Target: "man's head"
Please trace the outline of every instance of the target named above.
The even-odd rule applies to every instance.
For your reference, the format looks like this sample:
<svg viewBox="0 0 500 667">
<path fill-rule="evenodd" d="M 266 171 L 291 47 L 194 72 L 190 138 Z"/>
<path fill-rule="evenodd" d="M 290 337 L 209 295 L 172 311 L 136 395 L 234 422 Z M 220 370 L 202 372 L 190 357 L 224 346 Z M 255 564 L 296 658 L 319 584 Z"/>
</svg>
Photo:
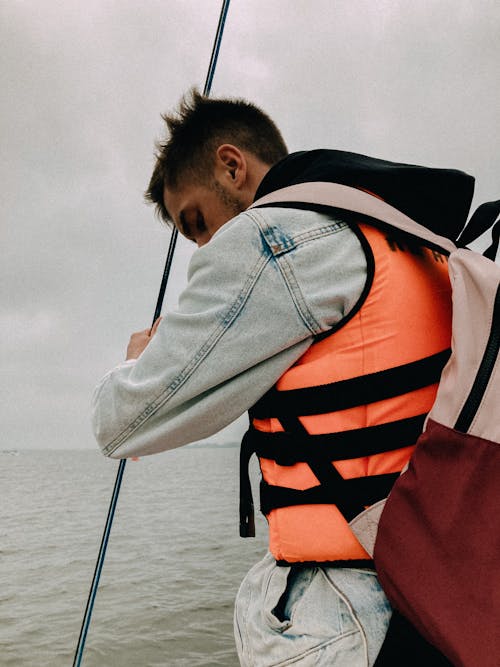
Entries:
<svg viewBox="0 0 500 667">
<path fill-rule="evenodd" d="M 242 100 L 208 98 L 193 90 L 181 100 L 178 112 L 163 116 L 169 134 L 165 142 L 157 144 L 156 164 L 145 196 L 148 201 L 155 204 L 159 216 L 165 221 L 174 223 L 184 235 L 201 245 L 207 242 L 219 227 L 251 204 L 260 181 L 272 165 L 287 155 L 287 148 L 278 129 L 272 120 L 257 107 Z"/>
</svg>

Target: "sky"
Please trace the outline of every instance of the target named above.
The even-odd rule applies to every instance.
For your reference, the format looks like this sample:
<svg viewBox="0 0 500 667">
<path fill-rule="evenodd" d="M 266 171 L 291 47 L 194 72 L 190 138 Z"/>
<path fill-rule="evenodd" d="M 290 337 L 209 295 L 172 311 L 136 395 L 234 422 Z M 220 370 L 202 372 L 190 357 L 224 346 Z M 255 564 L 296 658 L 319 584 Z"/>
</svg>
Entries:
<svg viewBox="0 0 500 667">
<path fill-rule="evenodd" d="M 31 448 L 96 448 L 90 425 L 90 396 L 100 377 L 123 359 L 130 333 L 151 325 L 170 234 L 142 199 L 154 164 L 154 142 L 163 136 L 161 114 L 175 107 L 183 93 L 193 86 L 203 88 L 221 5 L 218 0 L 0 0 L 1 98 L 1 177 L 2 181 L 0 334 L 2 381 L 0 450 Z M 500 39 L 500 2 L 489 0 L 231 0 L 211 96 L 241 96 L 258 104 L 276 120 L 291 150 L 336 148 L 401 162 L 462 169 L 477 178 L 472 210 L 482 202 L 500 198 Z M 180 239 L 164 304 L 164 313 L 175 307 L 193 246 Z M 231 442 L 245 429 L 243 418 L 216 437 L 217 442 Z"/>
</svg>

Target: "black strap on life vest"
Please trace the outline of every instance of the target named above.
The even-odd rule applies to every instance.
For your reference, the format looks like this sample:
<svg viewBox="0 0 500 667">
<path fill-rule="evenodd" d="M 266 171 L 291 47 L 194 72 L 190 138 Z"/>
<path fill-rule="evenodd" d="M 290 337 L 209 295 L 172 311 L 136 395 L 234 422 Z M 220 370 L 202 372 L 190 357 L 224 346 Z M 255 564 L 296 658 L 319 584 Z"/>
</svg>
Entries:
<svg viewBox="0 0 500 667">
<path fill-rule="evenodd" d="M 425 414 L 371 427 L 342 432 L 317 435 L 309 435 L 298 416 L 325 413 L 371 403 L 396 396 L 437 383 L 450 353 L 449 349 L 429 357 L 365 376 L 314 387 L 289 390 L 278 390 L 274 387 L 262 397 L 250 411 L 250 419 L 276 417 L 285 431 L 276 433 L 264 433 L 251 426 L 243 438 L 240 457 L 240 536 L 247 537 L 255 536 L 254 507 L 248 469 L 249 460 L 254 452 L 260 457 L 276 461 L 280 465 L 293 465 L 298 462 L 307 462 L 320 484 L 305 491 L 274 486 L 262 480 L 260 487 L 261 510 L 266 516 L 272 509 L 301 504 L 335 504 L 348 522 L 368 506 L 386 497 L 400 473 L 392 473 L 344 480 L 332 462 L 388 452 L 414 444 L 422 431 Z"/>
<path fill-rule="evenodd" d="M 381 442 L 384 442 L 384 452 L 393 451 L 402 447 L 402 443 L 414 443 L 422 432 L 426 414 L 416 416 L 374 426 L 334 433 L 315 435 L 307 434 L 307 452 L 319 451 L 330 461 L 337 461 L 370 456 L 380 453 Z M 304 439 L 301 434 L 291 433 L 286 431 L 273 433 L 265 432 L 253 429 L 251 435 L 253 450 L 259 458 L 271 459 L 281 466 L 289 466 L 305 461 Z"/>
<path fill-rule="evenodd" d="M 254 452 L 254 448 L 252 444 L 251 428 L 245 434 L 242 440 L 240 448 L 240 465 L 239 478 L 240 482 L 239 505 L 240 527 L 240 537 L 255 537 L 255 528 L 254 507 L 251 484 L 249 474 L 249 465 L 250 459 Z"/>
<path fill-rule="evenodd" d="M 304 490 L 300 490 L 270 485 L 266 481 L 261 481 L 261 511 L 267 515 L 271 510 L 295 505 L 316 504 L 335 504 L 341 510 L 346 520 L 350 521 L 367 507 L 386 497 L 390 491 L 395 481 L 399 477 L 399 473 L 388 473 L 386 474 L 362 477 L 351 479 L 335 479 L 332 484 L 323 484 Z M 333 471 L 337 470 L 330 464 Z"/>
<path fill-rule="evenodd" d="M 316 441 L 316 446 L 309 447 L 309 440 L 319 436 L 310 436 L 297 418 L 283 418 L 279 420 L 286 432 L 277 434 L 282 445 L 287 439 L 303 445 L 296 448 L 295 456 L 286 462 L 278 455 L 278 464 L 293 464 L 299 461 L 307 463 L 318 480 L 320 484 L 309 489 L 301 490 L 271 485 L 261 479 L 260 486 L 260 509 L 265 516 L 272 510 L 282 507 L 305 504 L 335 504 L 349 522 L 368 506 L 386 497 L 400 473 L 394 473 L 349 479 L 344 479 L 331 462 L 355 457 L 360 448 L 355 448 L 356 455 L 348 454 L 344 449 L 335 454 L 329 446 L 323 450 Z M 240 537 L 255 537 L 254 509 L 252 493 L 248 470 L 249 459 L 254 452 L 259 456 L 274 459 L 269 441 L 265 438 L 264 448 L 261 448 L 263 434 L 251 426 L 242 440 L 240 459 Z M 401 431 L 406 437 L 396 445 L 394 439 L 386 448 L 384 440 L 378 440 L 377 444 L 371 442 L 368 450 L 373 454 L 392 450 L 414 443 L 420 434 L 425 415 L 403 421 Z M 358 429 L 357 433 L 361 434 L 364 429 Z M 350 435 L 354 438 L 354 430 Z"/>
<path fill-rule="evenodd" d="M 320 414 L 351 408 L 398 396 L 438 382 L 443 367 L 450 355 L 451 350 L 447 349 L 429 357 L 381 371 L 349 379 L 317 386 L 281 391 L 274 387 L 255 404 L 251 411 L 254 418 L 263 419 L 282 414 L 300 416 Z"/>
<path fill-rule="evenodd" d="M 261 488 L 261 508 L 264 514 L 268 514 L 270 510 L 282 506 L 302 504 L 309 504 L 308 495 L 313 498 L 312 503 L 331 503 L 336 505 L 348 522 L 360 513 L 368 506 L 386 497 L 399 474 L 383 475 L 351 479 L 345 480 L 324 452 L 317 448 L 307 452 L 306 461 L 321 485 L 308 490 L 300 491 L 267 485 Z M 301 437 L 306 445 L 309 434 L 298 417 L 277 417 L 285 431 Z M 379 443 L 379 451 L 385 451 L 383 443 Z M 286 504 L 275 505 L 276 501 Z"/>
</svg>

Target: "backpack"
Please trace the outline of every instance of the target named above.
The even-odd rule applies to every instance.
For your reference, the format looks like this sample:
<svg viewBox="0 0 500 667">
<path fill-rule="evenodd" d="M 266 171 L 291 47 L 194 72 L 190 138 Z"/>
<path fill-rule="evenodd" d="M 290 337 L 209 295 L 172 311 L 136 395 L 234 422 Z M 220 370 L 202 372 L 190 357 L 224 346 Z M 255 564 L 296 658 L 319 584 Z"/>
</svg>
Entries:
<svg viewBox="0 0 500 667">
<path fill-rule="evenodd" d="M 254 205 L 301 206 L 329 212 L 355 212 L 355 219 L 389 230 L 398 230 L 412 240 L 417 239 L 447 255 L 452 292 L 452 353 L 442 373 L 435 401 L 408 466 L 395 483 L 388 497 L 354 518 L 350 525 L 364 547 L 373 557 L 380 582 L 392 606 L 456 667 L 500 667 L 500 371 L 498 357 L 500 342 L 500 268 L 494 261 L 499 243 L 500 221 L 493 225 L 500 211 L 500 201 L 484 204 L 477 209 L 457 240 L 438 235 L 372 195 L 354 188 L 325 182 L 313 182 L 286 187 L 261 199 Z M 493 240 L 483 255 L 466 247 L 491 227 Z"/>
<path fill-rule="evenodd" d="M 485 256 L 469 250 L 459 249 L 450 253 L 449 262 L 453 308 L 452 331 L 452 354 L 442 373 L 436 398 L 407 469 L 396 482 L 381 513 L 374 549 L 374 559 L 380 582 L 391 603 L 432 645 L 436 647 L 457 667 L 498 667 L 500 663 L 500 414 L 500 370 L 498 360 L 500 341 L 500 267 Z M 495 241 L 487 252 L 494 257 Z"/>
</svg>

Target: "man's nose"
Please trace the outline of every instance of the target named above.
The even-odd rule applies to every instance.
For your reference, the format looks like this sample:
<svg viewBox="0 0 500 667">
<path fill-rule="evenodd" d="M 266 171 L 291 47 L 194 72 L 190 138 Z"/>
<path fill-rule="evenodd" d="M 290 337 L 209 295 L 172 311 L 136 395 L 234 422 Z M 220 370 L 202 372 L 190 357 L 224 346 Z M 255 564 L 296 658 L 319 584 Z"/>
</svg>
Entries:
<svg viewBox="0 0 500 667">
<path fill-rule="evenodd" d="M 196 243 L 198 247 L 199 248 L 200 248 L 205 245 L 210 241 L 211 237 L 212 236 L 208 234 L 204 234 L 203 236 L 196 239 Z"/>
</svg>

